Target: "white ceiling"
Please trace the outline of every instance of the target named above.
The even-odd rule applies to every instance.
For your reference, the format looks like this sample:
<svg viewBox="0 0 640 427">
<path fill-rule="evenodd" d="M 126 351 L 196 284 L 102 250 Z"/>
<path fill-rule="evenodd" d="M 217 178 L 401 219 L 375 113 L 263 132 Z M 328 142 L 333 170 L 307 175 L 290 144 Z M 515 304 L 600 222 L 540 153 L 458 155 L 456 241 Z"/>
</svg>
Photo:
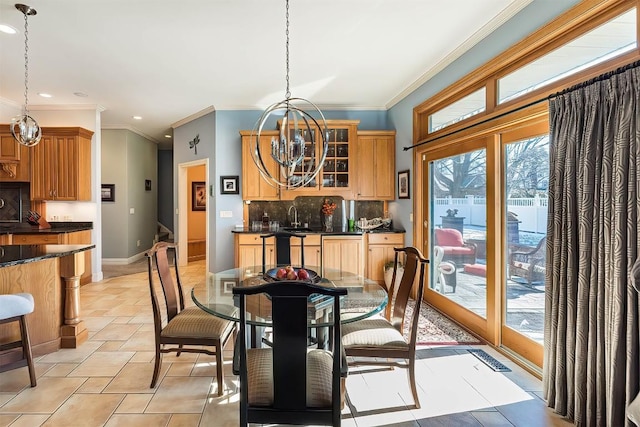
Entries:
<svg viewBox="0 0 640 427">
<path fill-rule="evenodd" d="M 260 109 L 285 97 L 285 1 L 278 0 L 27 0 L 38 14 L 29 18 L 29 104 L 32 111 L 50 106 L 89 104 L 104 108 L 101 118 L 103 127 L 132 129 L 163 145 L 168 141 L 163 135 L 171 132 L 171 125 L 209 107 L 219 110 Z M 307 98 L 325 109 L 388 109 L 533 0 L 290 0 L 290 79 L 292 96 Z M 0 24 L 7 24 L 19 30 L 15 35 L 0 34 L 0 103 L 23 105 L 24 79 L 24 17 L 14 6 L 15 0 L 0 0 Z M 51 93 L 54 98 L 47 99 L 37 96 L 41 92 Z M 86 93 L 88 97 L 75 97 L 74 92 Z M 140 121 L 132 119 L 135 114 L 143 117 Z"/>
</svg>

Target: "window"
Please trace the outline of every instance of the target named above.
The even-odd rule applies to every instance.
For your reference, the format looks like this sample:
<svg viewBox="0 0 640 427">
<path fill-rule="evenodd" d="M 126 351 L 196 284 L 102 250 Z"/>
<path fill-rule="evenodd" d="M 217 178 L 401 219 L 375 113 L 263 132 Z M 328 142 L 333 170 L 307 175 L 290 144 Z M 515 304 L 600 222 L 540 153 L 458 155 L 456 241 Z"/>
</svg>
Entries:
<svg viewBox="0 0 640 427">
<path fill-rule="evenodd" d="M 453 103 L 431 115 L 429 119 L 429 132 L 433 132 L 485 111 L 486 100 L 485 87 Z"/>
<path fill-rule="evenodd" d="M 532 62 L 499 80 L 498 85 L 499 98 L 497 103 L 503 103 L 548 84 L 629 51 L 636 48 L 636 10 L 635 8 L 610 21 Z"/>
</svg>

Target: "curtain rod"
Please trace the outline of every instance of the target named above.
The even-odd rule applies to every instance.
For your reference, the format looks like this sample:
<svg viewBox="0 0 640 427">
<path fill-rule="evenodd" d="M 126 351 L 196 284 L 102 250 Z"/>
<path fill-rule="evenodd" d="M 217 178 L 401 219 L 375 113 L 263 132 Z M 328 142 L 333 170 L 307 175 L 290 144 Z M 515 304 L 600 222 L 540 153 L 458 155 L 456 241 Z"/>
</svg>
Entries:
<svg viewBox="0 0 640 427">
<path fill-rule="evenodd" d="M 530 107 L 540 103 L 574 91 L 580 89 L 597 82 L 610 78 L 615 75 L 620 74 L 630 69 L 636 68 L 640 66 L 640 60 L 634 62 L 618 68 L 614 70 L 600 75 L 584 82 L 582 82 L 563 90 L 542 98 L 536 100 L 512 110 L 506 111 L 496 116 L 484 119 L 477 123 L 475 123 L 439 136 L 432 138 L 410 146 L 403 147 L 403 151 L 407 151 L 426 144 L 458 133 L 494 120 Z"/>
</svg>

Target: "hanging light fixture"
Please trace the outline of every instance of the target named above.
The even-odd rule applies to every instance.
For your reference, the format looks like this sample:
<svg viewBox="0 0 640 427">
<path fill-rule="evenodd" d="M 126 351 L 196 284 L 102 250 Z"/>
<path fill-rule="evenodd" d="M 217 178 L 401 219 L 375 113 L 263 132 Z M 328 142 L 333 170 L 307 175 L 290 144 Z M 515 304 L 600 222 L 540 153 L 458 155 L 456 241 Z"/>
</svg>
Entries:
<svg viewBox="0 0 640 427">
<path fill-rule="evenodd" d="M 12 118 L 11 133 L 18 143 L 29 147 L 34 146 L 41 140 L 41 129 L 37 122 L 29 115 L 28 106 L 28 16 L 36 15 L 37 11 L 29 6 L 22 4 L 15 4 L 15 7 L 24 14 L 25 26 L 25 52 L 24 56 L 25 62 L 25 87 L 24 94 L 25 100 L 22 115 Z"/>
<path fill-rule="evenodd" d="M 279 186 L 288 189 L 295 189 L 312 183 L 324 164 L 328 149 L 326 120 L 323 114 L 315 104 L 303 98 L 292 98 L 289 83 L 289 0 L 286 0 L 286 84 L 285 99 L 270 106 L 264 111 L 253 129 L 252 138 L 256 144 L 252 144 L 252 157 L 262 176 L 271 186 Z M 260 139 L 265 125 L 271 115 L 282 117 L 278 140 L 272 137 L 270 153 L 261 153 L 260 148 Z M 279 169 L 279 174 L 272 174 L 264 161 L 268 161 L 268 154 L 275 161 Z M 316 141 L 322 145 L 318 154 Z M 311 112 L 305 111 L 303 107 L 307 108 Z M 318 118 L 314 117 L 311 113 L 315 114 Z"/>
</svg>

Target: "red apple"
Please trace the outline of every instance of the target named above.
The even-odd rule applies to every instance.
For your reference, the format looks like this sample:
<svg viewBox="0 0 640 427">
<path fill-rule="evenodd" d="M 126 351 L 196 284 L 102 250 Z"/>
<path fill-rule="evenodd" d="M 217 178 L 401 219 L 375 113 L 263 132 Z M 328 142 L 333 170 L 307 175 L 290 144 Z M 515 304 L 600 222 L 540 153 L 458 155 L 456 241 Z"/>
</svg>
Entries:
<svg viewBox="0 0 640 427">
<path fill-rule="evenodd" d="M 287 275 L 288 272 L 287 271 L 285 268 L 281 268 L 277 270 L 276 274 L 276 278 L 279 279 L 284 279 Z"/>
<path fill-rule="evenodd" d="M 301 280 L 308 280 L 309 278 L 309 274 L 307 270 L 301 268 L 298 272 L 298 278 Z"/>
<path fill-rule="evenodd" d="M 288 272 L 286 278 L 289 280 L 297 280 L 298 278 L 298 276 L 294 269 Z"/>
</svg>

